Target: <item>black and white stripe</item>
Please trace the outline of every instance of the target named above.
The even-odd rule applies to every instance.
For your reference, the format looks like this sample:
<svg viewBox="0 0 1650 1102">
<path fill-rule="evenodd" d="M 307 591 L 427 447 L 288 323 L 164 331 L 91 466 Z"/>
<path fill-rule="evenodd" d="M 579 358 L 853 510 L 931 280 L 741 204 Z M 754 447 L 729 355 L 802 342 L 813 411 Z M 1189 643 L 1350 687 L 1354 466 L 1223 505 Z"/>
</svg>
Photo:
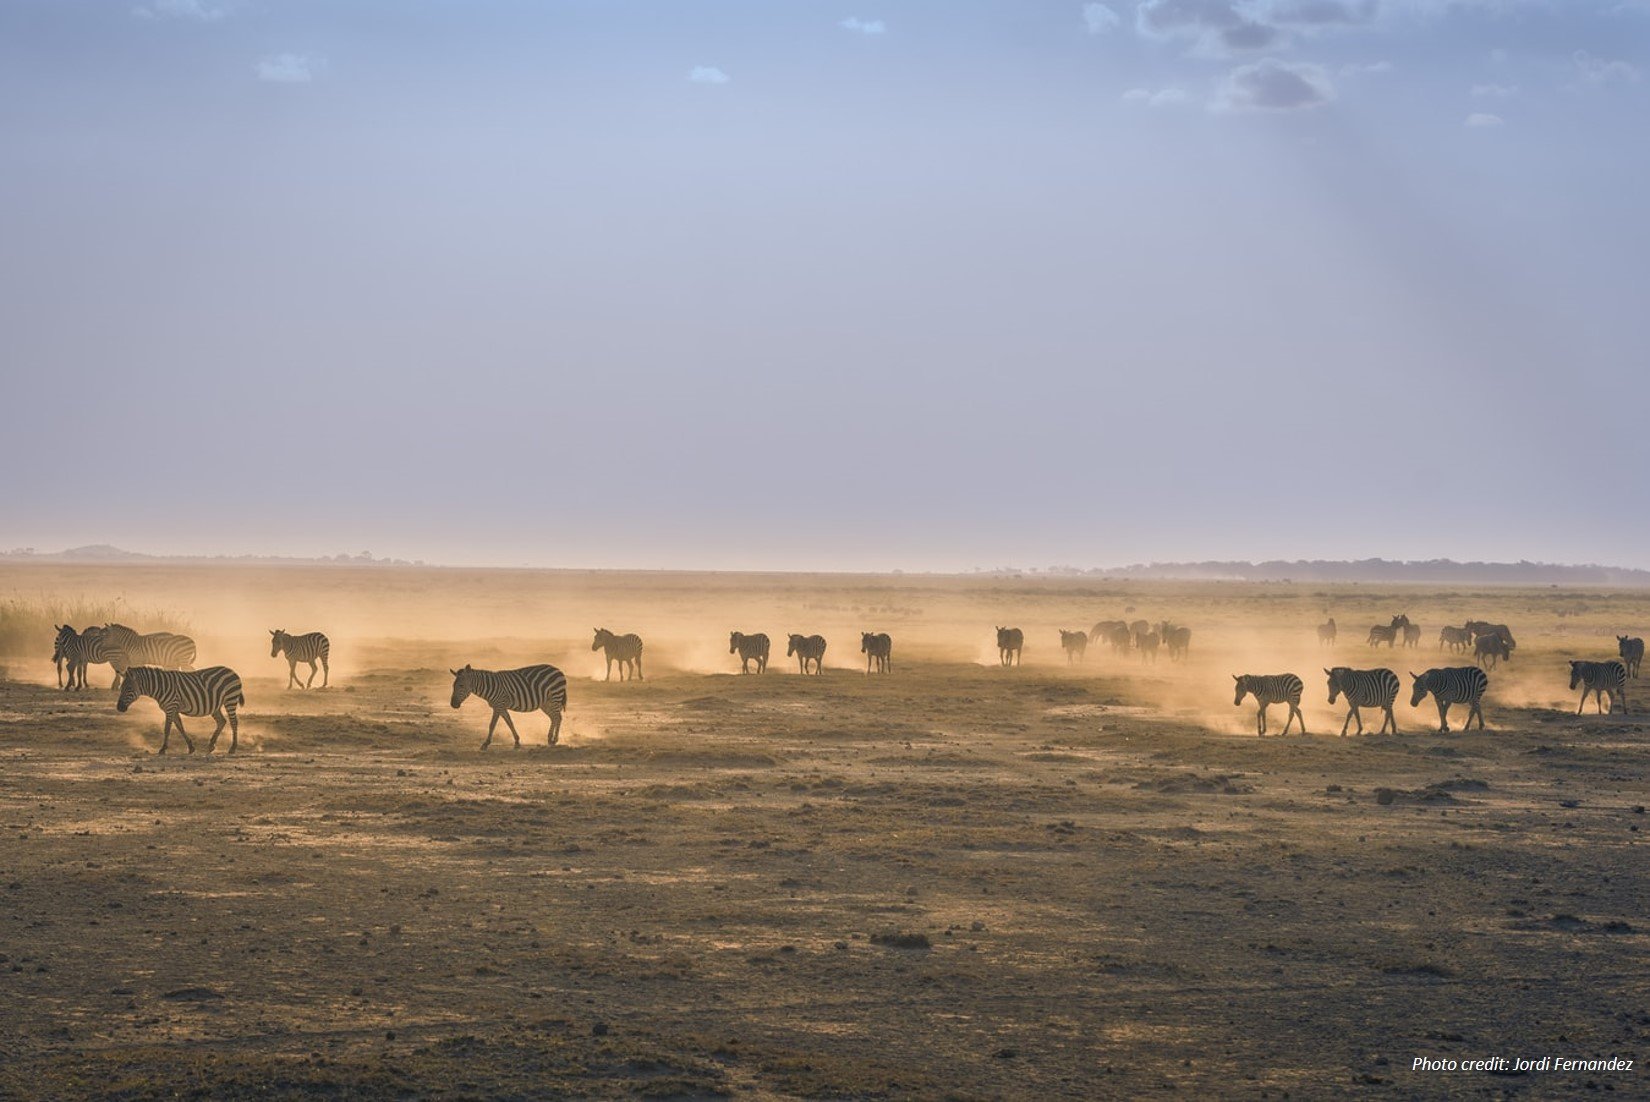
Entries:
<svg viewBox="0 0 1650 1102">
<path fill-rule="evenodd" d="M 208 754 L 213 751 L 227 721 L 233 735 L 229 752 L 234 752 L 238 744 L 238 707 L 246 702 L 241 680 L 233 669 L 217 666 L 192 671 L 182 671 L 145 666 L 132 666 L 126 670 L 117 704 L 117 710 L 123 713 L 142 695 L 154 698 L 166 717 L 160 754 L 166 753 L 171 729 L 175 726 L 185 741 L 190 753 L 194 753 L 194 745 L 184 728 L 181 716 L 214 716 L 217 724 L 207 748 Z"/>
<path fill-rule="evenodd" d="M 1366 645 L 1377 648 L 1383 644 L 1390 648 L 1394 646 L 1399 630 L 1399 626 L 1377 625 L 1371 628 L 1366 639 Z"/>
<path fill-rule="evenodd" d="M 1579 686 L 1582 690 L 1577 712 L 1580 716 L 1588 694 L 1595 695 L 1600 715 L 1604 712 L 1603 697 L 1607 692 L 1611 698 L 1611 712 L 1615 713 L 1618 703 L 1624 715 L 1629 709 L 1626 697 L 1627 667 L 1619 660 L 1602 661 L 1571 661 L 1570 690 L 1574 690 Z"/>
<path fill-rule="evenodd" d="M 117 688 L 126 669 L 135 666 L 148 666 L 179 670 L 192 670 L 198 652 L 194 640 L 187 636 L 168 632 L 142 634 L 124 625 L 112 623 L 105 625 L 106 651 L 116 674 L 115 683 Z"/>
<path fill-rule="evenodd" d="M 1082 659 L 1085 655 L 1089 640 L 1088 633 L 1079 630 L 1074 632 L 1060 629 L 1061 645 L 1067 656 L 1069 666 L 1073 661 Z"/>
<path fill-rule="evenodd" d="M 296 682 L 296 665 L 300 662 L 306 662 L 310 668 L 309 677 L 300 687 L 306 689 L 310 687 L 316 674 L 318 662 L 323 673 L 323 688 L 328 687 L 330 673 L 329 668 L 330 643 L 325 633 L 313 632 L 301 635 L 293 635 L 282 629 L 275 629 L 271 631 L 272 637 L 271 658 L 277 657 L 284 651 L 289 664 L 289 690 Z"/>
<path fill-rule="evenodd" d="M 1334 705 L 1338 696 L 1344 695 L 1350 709 L 1341 733 L 1344 738 L 1349 724 L 1356 719 L 1359 734 L 1363 733 L 1364 727 L 1360 711 L 1362 707 L 1381 708 L 1385 713 L 1379 733 L 1386 733 L 1389 726 L 1393 735 L 1398 733 L 1393 706 L 1401 686 L 1400 680 L 1394 672 L 1385 668 L 1358 670 L 1345 667 L 1324 670 L 1328 677 L 1329 704 Z"/>
<path fill-rule="evenodd" d="M 1107 642 L 1115 650 L 1128 646 L 1129 635 L 1127 623 L 1120 620 L 1105 620 L 1096 623 L 1090 630 L 1089 637 L 1091 643 Z"/>
<path fill-rule="evenodd" d="M 1464 703 L 1471 707 L 1463 730 L 1468 728 L 1474 715 L 1478 718 L 1480 729 L 1484 729 L 1484 719 L 1481 708 L 1481 701 L 1489 683 L 1486 673 L 1477 667 L 1432 668 L 1420 675 L 1411 674 L 1413 685 L 1411 707 L 1418 707 L 1429 693 L 1433 696 L 1438 707 L 1441 733 L 1448 733 L 1447 714 L 1451 704 Z"/>
<path fill-rule="evenodd" d="M 996 627 L 996 634 L 1000 665 L 1007 666 L 1018 664 L 1022 656 L 1024 637 L 1022 629 L 1014 628 Z"/>
<path fill-rule="evenodd" d="M 1317 633 L 1319 644 L 1334 646 L 1338 635 L 1338 630 L 1334 618 L 1329 618 L 1327 622 L 1318 626 Z"/>
<path fill-rule="evenodd" d="M 1153 629 L 1136 636 L 1135 644 L 1142 662 L 1149 660 L 1155 665 L 1161 640 L 1159 633 Z"/>
<path fill-rule="evenodd" d="M 1510 648 L 1505 638 L 1498 633 L 1491 632 L 1478 635 L 1474 643 L 1475 653 L 1475 661 L 1481 666 L 1493 669 L 1499 660 L 1510 658 Z"/>
<path fill-rule="evenodd" d="M 1452 652 L 1465 653 L 1471 645 L 1472 637 L 1470 631 L 1463 627 L 1446 626 L 1441 629 L 1439 639 L 1439 649 L 1449 648 Z"/>
<path fill-rule="evenodd" d="M 823 675 L 822 659 L 827 647 L 827 640 L 819 635 L 804 636 L 800 634 L 791 633 L 788 640 L 787 656 L 794 656 L 798 658 L 800 672 L 805 675 L 809 672 L 810 662 L 816 675 Z"/>
<path fill-rule="evenodd" d="M 468 665 L 458 670 L 450 670 L 454 677 L 451 707 L 457 710 L 470 695 L 478 696 L 492 707 L 493 712 L 481 750 L 488 749 L 499 719 L 503 718 L 519 749 L 522 741 L 508 712 L 544 711 L 551 719 L 547 742 L 552 746 L 558 742 L 563 713 L 567 704 L 567 680 L 562 671 L 552 665 L 540 664 L 504 671 L 478 670 Z"/>
<path fill-rule="evenodd" d="M 1644 640 L 1638 637 L 1618 636 L 1618 652 L 1625 665 L 1629 676 L 1635 678 L 1639 676 L 1645 647 Z"/>
<path fill-rule="evenodd" d="M 868 675 L 873 671 L 881 673 L 891 672 L 891 636 L 886 633 L 862 633 L 862 651 L 866 656 L 867 666 L 866 671 Z M 1086 641 L 1086 635 L 1078 634 Z"/>
<path fill-rule="evenodd" d="M 67 691 L 86 688 L 86 672 L 88 665 L 111 662 L 107 647 L 106 633 L 103 628 L 89 627 L 84 632 L 76 632 L 70 625 L 60 625 L 54 646 L 54 661 L 60 661 L 67 669 L 67 684 L 60 685 Z"/>
<path fill-rule="evenodd" d="M 607 668 L 605 680 L 611 680 L 612 665 L 616 660 L 620 666 L 621 681 L 626 679 L 627 670 L 634 679 L 643 679 L 642 668 L 643 640 L 633 633 L 620 636 L 604 628 L 596 628 L 591 650 L 604 650 Z"/>
<path fill-rule="evenodd" d="M 769 637 L 764 632 L 748 635 L 735 631 L 730 633 L 730 654 L 737 653 L 741 660 L 742 673 L 750 673 L 749 666 L 752 661 L 756 661 L 758 674 L 765 672 L 771 649 Z"/>
<path fill-rule="evenodd" d="M 1241 705 L 1246 695 L 1253 695 L 1258 705 L 1257 718 L 1257 735 L 1265 735 L 1267 731 L 1267 709 L 1271 704 L 1288 703 L 1289 713 L 1283 733 L 1287 735 L 1291 722 L 1300 719 L 1300 734 L 1307 734 L 1299 707 L 1305 685 L 1297 675 L 1287 673 L 1274 675 L 1233 675 L 1236 683 L 1234 706 Z"/>
<path fill-rule="evenodd" d="M 1403 645 L 1408 648 L 1418 648 L 1422 637 L 1422 631 L 1421 626 L 1406 622 L 1401 626 Z"/>
</svg>

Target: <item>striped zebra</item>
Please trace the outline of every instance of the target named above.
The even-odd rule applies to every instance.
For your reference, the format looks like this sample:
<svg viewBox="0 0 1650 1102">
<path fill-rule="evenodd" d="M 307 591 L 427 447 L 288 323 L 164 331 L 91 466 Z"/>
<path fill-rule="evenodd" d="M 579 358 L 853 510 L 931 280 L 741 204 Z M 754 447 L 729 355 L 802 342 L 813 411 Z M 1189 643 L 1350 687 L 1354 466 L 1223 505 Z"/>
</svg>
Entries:
<svg viewBox="0 0 1650 1102">
<path fill-rule="evenodd" d="M 1022 629 L 1014 628 L 996 627 L 997 645 L 999 649 L 999 661 L 1001 666 L 1011 666 L 1020 662 L 1022 656 L 1024 635 Z"/>
<path fill-rule="evenodd" d="M 233 735 L 228 752 L 234 753 L 238 745 L 238 707 L 246 703 L 241 680 L 234 670 L 219 665 L 189 672 L 145 666 L 132 666 L 126 670 L 116 709 L 123 714 L 141 696 L 154 698 L 166 717 L 160 754 L 166 754 L 171 729 L 175 726 L 186 743 L 189 753 L 194 753 L 194 745 L 183 725 L 181 716 L 212 716 L 217 723 L 206 750 L 212 753 L 227 721 Z"/>
<path fill-rule="evenodd" d="M 873 662 L 877 673 L 888 673 L 891 669 L 891 637 L 886 633 L 862 633 L 862 652 L 867 656 L 867 675 L 873 672 Z"/>
<path fill-rule="evenodd" d="M 1271 704 L 1288 703 L 1289 713 L 1283 734 L 1287 734 L 1291 723 L 1298 718 L 1300 722 L 1300 733 L 1305 736 L 1304 718 L 1298 707 L 1305 687 L 1297 675 L 1287 673 L 1274 675 L 1233 675 L 1236 683 L 1234 706 L 1241 706 L 1246 695 L 1253 694 L 1258 705 L 1257 718 L 1257 735 L 1264 736 L 1267 732 L 1267 710 Z"/>
<path fill-rule="evenodd" d="M 1446 626 L 1441 629 L 1439 639 L 1439 649 L 1449 648 L 1452 652 L 1465 653 L 1471 645 L 1471 633 L 1465 628 L 1459 628 L 1452 626 Z"/>
<path fill-rule="evenodd" d="M 1511 651 L 1515 649 L 1517 644 L 1506 624 L 1493 624 L 1482 621 L 1468 621 L 1465 625 L 1466 630 L 1470 633 L 1475 641 L 1479 638 L 1488 635 L 1499 636 L 1505 644 L 1506 656 L 1510 659 Z"/>
<path fill-rule="evenodd" d="M 1328 645 L 1333 647 L 1336 643 L 1338 631 L 1335 620 L 1331 617 L 1327 622 L 1318 626 L 1317 631 L 1319 646 Z"/>
<path fill-rule="evenodd" d="M 110 660 L 116 675 L 113 687 L 118 687 L 126 668 L 133 666 L 149 666 L 187 671 L 193 669 L 197 651 L 194 640 L 184 635 L 168 632 L 142 634 L 122 624 L 112 623 L 104 625 Z"/>
<path fill-rule="evenodd" d="M 793 632 L 788 639 L 787 657 L 795 655 L 799 661 L 800 673 L 804 675 L 808 674 L 811 661 L 815 675 L 823 675 L 822 661 L 827 645 L 825 638 L 819 635 L 804 636 Z"/>
<path fill-rule="evenodd" d="M 330 643 L 325 633 L 315 632 L 295 636 L 282 629 L 275 629 L 270 632 L 272 639 L 271 658 L 277 657 L 284 651 L 289 664 L 289 689 L 296 683 L 295 666 L 300 662 L 306 662 L 310 668 L 309 677 L 300 687 L 308 690 L 316 674 L 318 661 L 323 674 L 323 688 L 328 688 Z"/>
<path fill-rule="evenodd" d="M 1421 675 L 1410 673 L 1413 683 L 1411 707 L 1419 707 L 1429 692 L 1433 695 L 1439 711 L 1440 733 L 1448 733 L 1447 713 L 1451 704 L 1464 703 L 1470 705 L 1469 716 L 1462 730 L 1468 729 L 1474 714 L 1478 719 L 1481 731 L 1485 728 L 1481 705 L 1482 696 L 1487 689 L 1488 679 L 1484 671 L 1476 667 L 1431 668 Z"/>
<path fill-rule="evenodd" d="M 748 674 L 750 663 L 755 660 L 757 666 L 757 673 L 764 673 L 769 659 L 771 645 L 768 635 L 761 633 L 748 635 L 735 631 L 730 633 L 730 654 L 737 653 L 741 660 L 742 673 Z"/>
<path fill-rule="evenodd" d="M 1167 648 L 1171 660 L 1179 659 L 1183 660 L 1188 657 L 1190 641 L 1192 633 L 1189 627 L 1169 627 L 1163 637 L 1164 644 Z"/>
<path fill-rule="evenodd" d="M 1481 666 L 1494 669 L 1499 659 L 1510 659 L 1510 649 L 1505 638 L 1494 632 L 1479 635 L 1475 641 L 1475 661 Z"/>
<path fill-rule="evenodd" d="M 1577 713 L 1581 714 L 1588 694 L 1594 694 L 1599 713 L 1604 714 L 1603 697 L 1608 692 L 1612 701 L 1610 712 L 1615 713 L 1618 702 L 1624 715 L 1629 711 L 1626 695 L 1627 669 L 1623 662 L 1616 659 L 1602 662 L 1574 661 L 1569 662 L 1571 671 L 1570 688 L 1573 692 L 1579 685 L 1582 691 Z"/>
<path fill-rule="evenodd" d="M 88 627 L 84 632 L 76 632 L 72 626 L 62 625 L 57 627 L 57 634 L 54 646 L 54 659 L 67 668 L 67 684 L 61 686 L 66 692 L 86 688 L 86 670 L 88 665 L 111 662 L 106 634 L 102 628 Z"/>
<path fill-rule="evenodd" d="M 1060 629 L 1061 645 L 1066 654 L 1069 666 L 1074 660 L 1080 660 L 1084 658 L 1089 640 L 1088 634 L 1080 630 L 1073 632 Z"/>
<path fill-rule="evenodd" d="M 1155 665 L 1161 640 L 1158 631 L 1149 631 L 1136 637 L 1136 646 L 1142 662 L 1149 660 Z"/>
<path fill-rule="evenodd" d="M 1407 623 L 1401 625 L 1403 645 L 1407 648 L 1418 648 L 1422 637 L 1422 629 L 1418 625 Z"/>
<path fill-rule="evenodd" d="M 607 668 L 606 680 L 611 680 L 612 664 L 617 661 L 620 667 L 621 681 L 625 681 L 627 668 L 635 679 L 643 679 L 642 670 L 643 640 L 634 633 L 619 636 L 603 628 L 596 628 L 591 650 L 604 650 Z"/>
<path fill-rule="evenodd" d="M 1329 704 L 1333 706 L 1339 696 L 1344 695 L 1350 709 L 1340 735 L 1345 738 L 1348 725 L 1356 719 L 1359 735 L 1365 733 L 1360 708 L 1367 707 L 1384 709 L 1384 718 L 1379 733 L 1386 733 L 1390 725 L 1391 734 L 1399 734 L 1393 707 L 1401 686 L 1400 680 L 1394 672 L 1385 668 L 1356 670 L 1344 666 L 1324 670 L 1328 677 Z"/>
<path fill-rule="evenodd" d="M 1389 626 L 1377 625 L 1370 628 L 1365 644 L 1376 649 L 1383 644 L 1390 648 L 1394 646 L 1399 630 L 1398 626 Z"/>
<path fill-rule="evenodd" d="M 522 741 L 508 712 L 543 711 L 550 717 L 548 744 L 553 746 L 558 742 L 563 713 L 567 704 L 567 681 L 562 671 L 549 664 L 533 665 L 506 671 L 477 670 L 467 664 L 463 669 L 449 671 L 455 676 L 450 706 L 456 711 L 471 694 L 479 697 L 493 708 L 486 738 L 480 749 L 485 750 L 490 746 L 499 719 L 503 718 L 514 740 L 517 749 Z"/>
<path fill-rule="evenodd" d="M 1149 622 L 1143 619 L 1138 619 L 1133 621 L 1129 622 L 1128 626 L 1130 634 L 1131 642 L 1135 642 L 1144 634 L 1150 630 L 1150 626 Z"/>
<path fill-rule="evenodd" d="M 1640 669 L 1644 652 L 1644 639 L 1636 637 L 1617 636 L 1618 644 L 1618 652 L 1624 663 L 1630 677 L 1637 678 L 1640 673 Z"/>
</svg>

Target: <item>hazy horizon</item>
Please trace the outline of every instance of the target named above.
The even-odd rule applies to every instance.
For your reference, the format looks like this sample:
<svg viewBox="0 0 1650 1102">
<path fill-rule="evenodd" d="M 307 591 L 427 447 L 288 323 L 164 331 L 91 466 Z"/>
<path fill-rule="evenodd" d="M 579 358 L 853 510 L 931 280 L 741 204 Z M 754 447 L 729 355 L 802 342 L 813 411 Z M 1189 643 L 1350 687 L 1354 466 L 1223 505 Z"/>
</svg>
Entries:
<svg viewBox="0 0 1650 1102">
<path fill-rule="evenodd" d="M 1650 567 L 1639 451 L 1650 323 L 1638 302 L 1650 268 L 1642 195 L 1650 4 L 1605 0 L 1147 0 L 1143 3 L 449 4 L 149 0 L 69 5 L 26 0 L 0 8 L 0 76 L 6 149 L 0 181 L 0 317 L 11 418 L 0 438 L 0 547 L 110 544 L 154 554 L 372 554 L 455 565 L 964 571 L 1006 565 L 1116 566 L 1150 561 L 1443 558 Z"/>
</svg>

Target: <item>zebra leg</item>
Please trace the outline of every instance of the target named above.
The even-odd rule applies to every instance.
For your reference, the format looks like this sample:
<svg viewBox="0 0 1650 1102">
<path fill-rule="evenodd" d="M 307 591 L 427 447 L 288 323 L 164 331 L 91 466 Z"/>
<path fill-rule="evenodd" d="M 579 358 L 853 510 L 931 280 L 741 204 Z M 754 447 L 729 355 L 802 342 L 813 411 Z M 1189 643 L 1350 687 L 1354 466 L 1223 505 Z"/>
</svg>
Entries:
<svg viewBox="0 0 1650 1102">
<path fill-rule="evenodd" d="M 642 656 L 639 652 L 635 659 L 635 677 L 639 680 L 645 679 L 642 670 Z"/>
<path fill-rule="evenodd" d="M 1483 730 L 1485 726 L 1481 706 L 1481 700 L 1475 700 L 1472 704 L 1468 719 L 1463 729 L 1465 730 L 1469 728 L 1473 716 L 1476 715 L 1479 722 L 1479 729 Z"/>
<path fill-rule="evenodd" d="M 487 735 L 480 749 L 485 750 L 489 747 L 493 738 L 500 712 L 498 709 L 495 709 L 489 724 Z"/>
<path fill-rule="evenodd" d="M 606 659 L 606 675 L 604 680 L 611 681 L 611 673 L 613 658 L 609 655 Z"/>
<path fill-rule="evenodd" d="M 521 740 L 512 720 L 507 710 L 501 713 L 513 737 L 515 748 L 519 749 L 521 745 Z"/>
<path fill-rule="evenodd" d="M 171 713 L 166 713 L 163 726 L 163 742 L 157 753 L 162 756 L 167 752 L 170 733 L 173 717 Z"/>
<path fill-rule="evenodd" d="M 313 680 L 318 671 L 318 666 L 316 660 L 309 660 L 310 671 L 303 688 L 307 690 L 312 686 Z"/>
<path fill-rule="evenodd" d="M 206 750 L 209 754 L 215 752 L 215 746 L 226 724 L 226 720 L 221 707 L 211 714 L 217 723 Z"/>
<path fill-rule="evenodd" d="M 323 688 L 329 687 L 330 672 L 329 667 L 329 658 L 324 652 L 321 657 L 321 665 L 323 677 Z"/>
<path fill-rule="evenodd" d="M 1257 715 L 1257 736 L 1264 736 L 1266 733 L 1267 722 L 1266 711 L 1266 705 L 1262 704 L 1258 706 Z"/>
<path fill-rule="evenodd" d="M 1449 733 L 1449 728 L 1447 722 L 1447 715 L 1449 704 L 1438 698 L 1437 704 L 1440 720 L 1440 733 Z M 1471 717 L 1469 712 L 1469 724 Z"/>
<path fill-rule="evenodd" d="M 226 705 L 231 731 L 231 743 L 229 749 L 229 753 L 235 753 L 238 748 L 238 712 L 236 704 L 230 703 Z"/>
<path fill-rule="evenodd" d="M 1576 714 L 1580 716 L 1583 712 L 1586 697 L 1590 694 L 1588 690 L 1584 685 L 1583 691 L 1581 695 Z"/>
<path fill-rule="evenodd" d="M 551 724 L 548 734 L 548 745 L 553 746 L 559 742 L 559 733 L 562 717 L 561 711 L 545 708 L 546 714 L 550 717 Z"/>
</svg>

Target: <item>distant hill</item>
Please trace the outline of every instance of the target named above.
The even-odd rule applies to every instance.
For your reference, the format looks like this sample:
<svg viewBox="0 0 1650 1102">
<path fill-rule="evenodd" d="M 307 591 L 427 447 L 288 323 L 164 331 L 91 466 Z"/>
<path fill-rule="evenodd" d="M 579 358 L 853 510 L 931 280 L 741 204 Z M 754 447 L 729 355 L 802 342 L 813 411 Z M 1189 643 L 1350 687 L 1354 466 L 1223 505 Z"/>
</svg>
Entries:
<svg viewBox="0 0 1650 1102">
<path fill-rule="evenodd" d="M 1650 587 L 1650 570 L 1594 565 L 1570 565 L 1521 561 L 1512 563 L 1458 562 L 1448 559 L 1400 561 L 1375 558 L 1355 561 L 1335 560 L 1216 561 L 1138 564 L 1114 568 L 1081 569 L 1055 566 L 1032 574 L 1175 580 L 1226 580 L 1259 582 L 1330 583 L 1400 583 L 1472 585 L 1588 585 L 1622 587 Z"/>
<path fill-rule="evenodd" d="M 0 553 L 0 561 L 11 562 L 27 561 L 96 564 L 141 563 L 225 563 L 314 565 L 425 566 L 425 562 L 375 557 L 369 552 L 307 558 L 303 557 L 247 555 L 235 556 L 160 556 L 131 551 L 105 544 L 95 544 L 53 552 L 38 552 L 32 548 L 20 548 Z"/>
</svg>

